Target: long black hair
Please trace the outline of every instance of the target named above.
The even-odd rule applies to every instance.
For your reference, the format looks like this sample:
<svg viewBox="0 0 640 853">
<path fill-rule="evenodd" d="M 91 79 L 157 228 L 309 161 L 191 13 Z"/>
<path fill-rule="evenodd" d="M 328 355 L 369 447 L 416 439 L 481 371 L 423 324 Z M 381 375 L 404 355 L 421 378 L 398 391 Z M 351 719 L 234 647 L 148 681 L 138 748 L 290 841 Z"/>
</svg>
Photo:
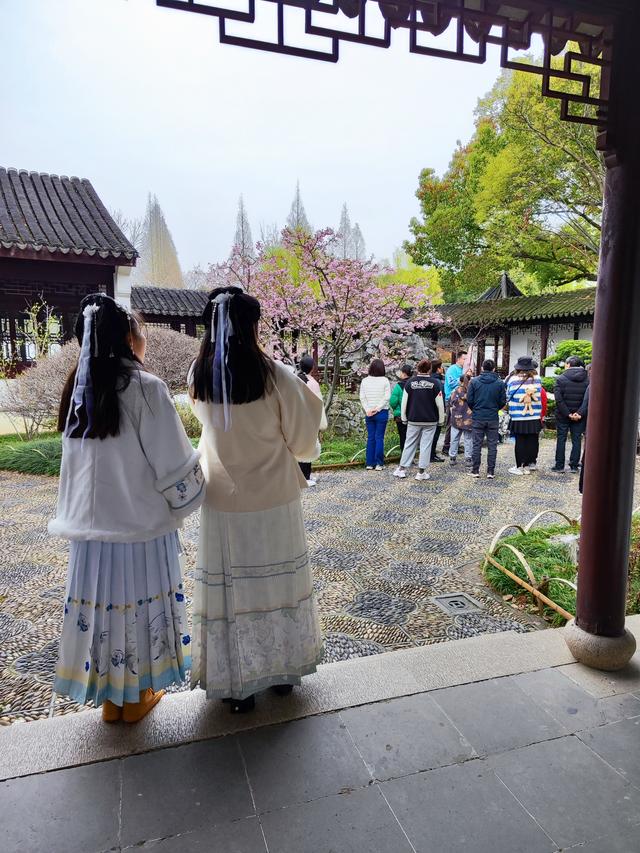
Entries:
<svg viewBox="0 0 640 853">
<path fill-rule="evenodd" d="M 231 293 L 228 310 L 233 332 L 229 339 L 228 361 L 226 368 L 230 377 L 231 402 L 235 404 L 249 403 L 263 397 L 273 383 L 274 365 L 260 347 L 257 335 L 257 325 L 261 314 L 259 301 L 235 286 L 214 289 L 210 294 L 202 317 L 205 330 L 199 353 L 194 363 L 191 390 L 194 399 L 206 402 L 222 403 L 214 398 L 213 379 L 214 344 L 211 339 L 211 325 L 217 323 L 217 307 L 213 301 L 219 294 Z"/>
<path fill-rule="evenodd" d="M 129 385 L 133 371 L 143 367 L 131 349 L 130 338 L 143 336 L 143 321 L 139 315 L 129 312 L 104 293 L 89 294 L 82 300 L 74 331 L 81 347 L 84 333 L 84 309 L 90 305 L 98 305 L 99 309 L 93 320 L 90 366 L 93 397 L 92 423 L 86 437 L 103 439 L 118 435 L 120 424 L 120 410 L 118 394 Z M 77 364 L 66 380 L 61 399 L 58 416 L 58 430 L 62 432 L 66 428 L 77 369 Z M 78 438 L 84 435 L 88 423 L 86 405 L 81 405 L 70 416 L 78 415 L 78 423 L 72 433 L 71 438 Z"/>
</svg>

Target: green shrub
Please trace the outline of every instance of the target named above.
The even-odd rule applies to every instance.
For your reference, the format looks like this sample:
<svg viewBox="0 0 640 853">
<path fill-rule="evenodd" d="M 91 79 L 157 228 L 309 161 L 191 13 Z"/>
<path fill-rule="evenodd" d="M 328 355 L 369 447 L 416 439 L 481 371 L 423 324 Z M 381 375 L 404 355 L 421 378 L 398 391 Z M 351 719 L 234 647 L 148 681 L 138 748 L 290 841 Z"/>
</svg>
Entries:
<svg viewBox="0 0 640 853">
<path fill-rule="evenodd" d="M 567 359 L 572 356 L 576 356 L 582 359 L 585 365 L 591 364 L 592 358 L 592 342 L 584 340 L 570 340 L 561 341 L 557 346 L 554 353 L 546 358 L 542 363 L 543 367 L 556 366 L 556 374 L 561 373 Z"/>
<path fill-rule="evenodd" d="M 10 437 L 14 440 L 3 440 L 0 444 L 0 469 L 15 471 L 29 474 L 55 476 L 59 476 L 62 453 L 62 446 L 60 434 L 46 438 L 41 438 L 25 442 L 18 437 Z"/>
<path fill-rule="evenodd" d="M 543 386 L 547 392 L 553 394 L 554 392 L 556 381 L 555 375 L 550 377 L 542 377 L 541 380 Z"/>
<path fill-rule="evenodd" d="M 176 407 L 179 417 L 189 438 L 199 438 L 201 434 L 201 425 L 188 404 L 180 403 L 176 402 Z"/>
<path fill-rule="evenodd" d="M 558 577 L 575 583 L 577 570 L 563 547 L 548 541 L 551 537 L 561 533 L 576 532 L 568 525 L 554 525 L 547 527 L 535 528 L 526 534 L 519 534 L 505 538 L 500 541 L 514 545 L 524 556 L 538 582 L 545 577 Z M 528 594 L 524 589 L 494 566 L 486 562 L 484 569 L 485 577 L 492 587 L 502 595 L 510 594 L 515 595 Z M 564 584 L 550 581 L 547 596 L 570 613 L 575 613 L 576 603 L 576 595 L 574 590 Z M 507 548 L 498 549 L 495 559 L 512 572 L 524 580 L 529 581 L 528 576 L 517 557 Z M 544 611 L 546 617 L 555 625 L 562 625 L 566 622 L 563 617 L 551 608 L 545 606 Z"/>
<path fill-rule="evenodd" d="M 629 565 L 629 580 L 627 598 L 627 615 L 640 614 L 640 516 L 636 515 L 632 521 L 631 546 Z"/>
</svg>

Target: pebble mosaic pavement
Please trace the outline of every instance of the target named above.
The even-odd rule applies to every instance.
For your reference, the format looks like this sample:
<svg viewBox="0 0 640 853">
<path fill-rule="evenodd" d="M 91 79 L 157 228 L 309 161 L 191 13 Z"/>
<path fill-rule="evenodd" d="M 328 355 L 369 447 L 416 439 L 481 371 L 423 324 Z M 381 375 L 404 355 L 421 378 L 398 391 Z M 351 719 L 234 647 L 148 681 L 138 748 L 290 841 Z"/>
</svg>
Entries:
<svg viewBox="0 0 640 853">
<path fill-rule="evenodd" d="M 563 509 L 571 515 L 579 513 L 580 499 L 575 475 L 551 475 L 552 442 L 542 442 L 541 472 L 529 477 L 512 477 L 506 471 L 513 459 L 511 445 L 501 446 L 496 480 L 467 478 L 463 463 L 451 469 L 447 463 L 432 465 L 432 480 L 420 482 L 392 478 L 393 465 L 378 473 L 355 469 L 319 473 L 317 488 L 306 490 L 303 499 L 321 623 L 326 634 L 325 661 L 333 661 L 504 630 L 527 631 L 541 627 L 539 620 L 509 606 L 487 588 L 477 569 L 467 570 L 505 521 L 525 522 L 543 508 Z M 57 479 L 0 472 L 0 725 L 48 716 L 60 626 L 66 567 L 66 543 L 49 537 L 45 526 L 55 507 Z M 482 609 L 465 615 L 445 613 L 432 599 L 436 596 L 465 591 Z M 182 533 L 188 561 L 185 582 L 189 603 L 198 530 L 196 516 L 189 519 Z M 64 714 L 82 710 L 76 704 L 57 696 L 53 713 Z"/>
</svg>

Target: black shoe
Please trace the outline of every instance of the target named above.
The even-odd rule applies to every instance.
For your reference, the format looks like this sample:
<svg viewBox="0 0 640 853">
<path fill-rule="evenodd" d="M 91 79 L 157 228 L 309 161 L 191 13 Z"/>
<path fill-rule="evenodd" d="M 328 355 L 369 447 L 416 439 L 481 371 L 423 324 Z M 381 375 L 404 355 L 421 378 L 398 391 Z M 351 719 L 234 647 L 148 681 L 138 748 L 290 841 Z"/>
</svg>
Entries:
<svg viewBox="0 0 640 853">
<path fill-rule="evenodd" d="M 440 463 L 445 461 L 445 458 L 437 455 L 432 457 L 430 461 L 433 463 Z"/>
<path fill-rule="evenodd" d="M 559 473 L 564 473 L 565 469 L 564 468 L 560 468 L 556 466 L 555 466 L 550 469 L 552 472 Z"/>
<path fill-rule="evenodd" d="M 573 467 L 573 465 L 570 469 L 571 473 L 575 474 L 579 473 L 579 467 Z"/>
<path fill-rule="evenodd" d="M 251 695 L 243 699 L 239 700 L 231 698 L 232 699 L 222 700 L 229 703 L 230 707 L 230 713 L 235 714 L 247 713 L 255 709 L 255 696 Z"/>
<path fill-rule="evenodd" d="M 293 690 L 293 684 L 280 684 L 272 686 L 272 690 L 279 696 L 287 696 L 291 694 Z"/>
</svg>

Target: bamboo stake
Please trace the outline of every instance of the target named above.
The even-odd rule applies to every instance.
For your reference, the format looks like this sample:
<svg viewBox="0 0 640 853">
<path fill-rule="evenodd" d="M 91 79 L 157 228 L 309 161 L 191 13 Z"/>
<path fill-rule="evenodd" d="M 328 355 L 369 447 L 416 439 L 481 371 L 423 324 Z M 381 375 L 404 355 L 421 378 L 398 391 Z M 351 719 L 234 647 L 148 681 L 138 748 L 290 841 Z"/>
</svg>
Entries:
<svg viewBox="0 0 640 853">
<path fill-rule="evenodd" d="M 486 560 L 532 594 L 561 615 L 567 620 L 571 620 L 575 618 L 575 614 L 571 614 L 531 585 L 499 563 L 490 554 L 486 554 Z"/>
</svg>

